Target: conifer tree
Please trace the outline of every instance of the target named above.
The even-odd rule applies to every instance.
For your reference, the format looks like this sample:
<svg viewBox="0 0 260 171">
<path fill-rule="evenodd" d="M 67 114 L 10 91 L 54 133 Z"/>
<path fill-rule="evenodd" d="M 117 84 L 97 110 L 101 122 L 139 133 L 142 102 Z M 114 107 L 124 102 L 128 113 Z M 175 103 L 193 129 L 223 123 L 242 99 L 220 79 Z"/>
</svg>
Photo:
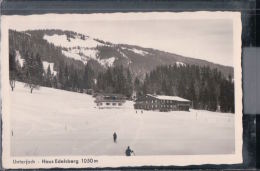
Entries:
<svg viewBox="0 0 260 171">
<path fill-rule="evenodd" d="M 40 81 L 38 77 L 42 72 L 40 68 L 39 70 L 39 66 L 40 64 L 36 62 L 39 62 L 33 54 L 32 54 L 25 58 L 24 66 L 25 74 L 25 86 L 29 87 L 32 94 L 33 90 L 34 89 L 38 89 Z"/>
<path fill-rule="evenodd" d="M 52 76 L 51 72 L 50 65 L 48 65 L 46 76 L 46 85 L 47 87 L 51 87 L 52 86 L 51 81 L 52 83 Z"/>
<path fill-rule="evenodd" d="M 87 64 L 84 69 L 83 81 L 84 85 L 83 87 L 87 89 L 90 89 L 94 87 L 94 72 L 89 64 Z"/>
<path fill-rule="evenodd" d="M 59 63 L 58 78 L 57 87 L 61 89 L 65 89 L 65 81 L 64 70 L 64 66 L 63 62 L 61 62 Z"/>
<path fill-rule="evenodd" d="M 36 76 L 36 80 L 38 85 L 42 85 L 43 81 L 44 70 L 42 61 L 40 56 L 37 52 L 35 59 L 35 64 L 34 68 Z"/>
</svg>

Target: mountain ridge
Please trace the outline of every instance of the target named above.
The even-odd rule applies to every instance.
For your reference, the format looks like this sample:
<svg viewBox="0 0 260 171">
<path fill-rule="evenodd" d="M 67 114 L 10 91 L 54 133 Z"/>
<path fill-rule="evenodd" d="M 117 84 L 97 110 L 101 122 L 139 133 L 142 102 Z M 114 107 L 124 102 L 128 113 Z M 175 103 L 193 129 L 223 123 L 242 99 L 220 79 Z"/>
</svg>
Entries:
<svg viewBox="0 0 260 171">
<path fill-rule="evenodd" d="M 36 48 L 32 50 L 43 55 L 44 61 L 53 62 L 56 66 L 62 60 L 68 61 L 83 66 L 88 63 L 92 63 L 96 61 L 96 67 L 103 68 L 103 69 L 117 65 L 122 65 L 125 67 L 129 67 L 134 76 L 137 77 L 144 78 L 145 74 L 150 72 L 158 66 L 163 65 L 171 65 L 180 63 L 183 65 L 190 65 L 207 66 L 212 69 L 216 68 L 222 72 L 226 78 L 229 76 L 233 77 L 233 67 L 210 62 L 206 60 L 189 57 L 151 48 L 147 48 L 135 45 L 121 44 L 116 44 L 103 40 L 91 37 L 87 35 L 66 30 L 50 29 L 45 30 L 30 30 L 19 32 L 12 30 L 9 33 L 10 47 L 15 50 L 24 51 L 20 46 L 19 43 L 23 43 L 28 45 L 27 49 L 32 46 Z M 29 40 L 18 41 L 17 43 L 13 42 L 15 38 L 14 34 L 18 35 L 25 34 L 23 36 L 28 38 L 22 38 Z M 29 45 L 30 41 L 37 45 Z M 20 52 L 22 57 L 25 52 Z M 10 36 L 13 36 L 13 40 Z"/>
</svg>

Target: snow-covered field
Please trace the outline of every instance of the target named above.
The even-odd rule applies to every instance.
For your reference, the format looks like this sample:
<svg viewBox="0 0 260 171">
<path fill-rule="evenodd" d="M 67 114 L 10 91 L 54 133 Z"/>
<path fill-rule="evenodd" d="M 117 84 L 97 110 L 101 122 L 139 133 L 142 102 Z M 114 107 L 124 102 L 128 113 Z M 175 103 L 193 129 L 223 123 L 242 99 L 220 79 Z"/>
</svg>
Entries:
<svg viewBox="0 0 260 171">
<path fill-rule="evenodd" d="M 233 153 L 235 149 L 234 140 L 234 115 L 213 112 L 194 110 L 190 112 L 177 111 L 173 112 L 155 112 L 151 111 L 137 112 L 133 109 L 133 102 L 127 101 L 124 109 L 99 109 L 95 108 L 94 98 L 89 95 L 65 91 L 42 87 L 31 94 L 28 88 L 24 88 L 23 83 L 17 83 L 14 92 L 10 91 L 11 97 L 11 128 L 10 132 L 11 140 L 11 156 L 32 156 L 43 155 L 41 156 L 58 155 L 124 155 L 124 152 L 128 145 L 134 150 L 136 155 L 168 155 L 191 154 L 222 154 Z M 118 142 L 114 143 L 112 139 L 112 135 L 115 130 L 118 136 Z"/>
</svg>

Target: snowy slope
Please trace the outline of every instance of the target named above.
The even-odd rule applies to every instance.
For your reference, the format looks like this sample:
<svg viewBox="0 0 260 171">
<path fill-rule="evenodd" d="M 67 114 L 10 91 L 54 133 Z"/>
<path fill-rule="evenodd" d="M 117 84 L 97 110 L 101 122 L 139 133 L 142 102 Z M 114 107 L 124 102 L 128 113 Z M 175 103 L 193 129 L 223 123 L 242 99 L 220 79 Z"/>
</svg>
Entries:
<svg viewBox="0 0 260 171">
<path fill-rule="evenodd" d="M 99 63 L 100 63 L 104 66 L 109 67 L 113 66 L 113 64 L 116 58 L 115 57 L 111 57 L 107 59 L 98 59 Z"/>
<path fill-rule="evenodd" d="M 143 50 L 138 49 L 134 48 L 130 48 L 122 47 L 122 49 L 128 50 L 140 55 L 144 56 L 148 54 L 149 54 L 149 53 Z"/>
<path fill-rule="evenodd" d="M 76 36 L 75 38 L 69 38 L 65 35 L 59 35 L 55 34 L 50 36 L 48 35 L 44 35 L 43 39 L 47 40 L 50 43 L 63 48 L 62 53 L 67 57 L 82 61 L 85 64 L 87 64 L 88 60 L 93 59 L 95 60 L 105 67 L 109 67 L 112 66 L 116 58 L 114 57 L 107 58 L 105 59 L 101 59 L 97 58 L 98 49 L 97 51 L 96 47 L 99 46 L 107 46 L 109 45 L 105 44 L 99 42 L 88 36 L 84 36 L 87 38 L 83 39 L 82 40 L 80 36 Z"/>
<path fill-rule="evenodd" d="M 182 62 L 176 62 L 176 64 L 178 67 L 181 66 L 186 66 L 186 64 Z"/>
<path fill-rule="evenodd" d="M 55 46 L 59 46 L 68 48 L 75 47 L 85 47 L 92 48 L 97 46 L 98 45 L 102 45 L 102 44 L 96 41 L 91 38 L 88 37 L 84 40 L 79 37 L 71 38 L 69 38 L 65 35 L 59 35 L 55 34 L 50 36 L 48 35 L 44 35 L 43 39 L 47 40 L 50 43 L 54 44 Z"/>
<path fill-rule="evenodd" d="M 11 99 L 11 126 L 13 133 L 11 137 L 11 156 L 34 156 L 65 155 L 124 155 L 125 150 L 128 145 L 135 151 L 136 156 L 145 155 L 163 155 L 196 154 L 220 154 L 233 153 L 235 149 L 234 140 L 234 115 L 213 112 L 194 110 L 190 112 L 179 111 L 171 112 L 155 112 L 151 111 L 137 112 L 133 109 L 133 102 L 127 101 L 123 109 L 99 109 L 95 108 L 94 98 L 89 95 L 42 87 L 30 94 L 28 89 L 21 83 L 17 83 L 14 92 L 10 91 Z M 113 131 L 117 132 L 118 138 L 118 142 L 114 144 L 112 138 Z"/>
<path fill-rule="evenodd" d="M 64 50 L 62 50 L 62 53 L 66 56 L 70 58 L 74 58 L 73 59 L 82 61 L 84 64 L 88 64 L 87 63 L 89 59 L 93 59 L 98 61 L 98 58 L 96 57 L 98 52 L 95 48 L 81 48 L 83 47 L 79 48 L 78 47 L 76 48 L 71 48 Z"/>
</svg>

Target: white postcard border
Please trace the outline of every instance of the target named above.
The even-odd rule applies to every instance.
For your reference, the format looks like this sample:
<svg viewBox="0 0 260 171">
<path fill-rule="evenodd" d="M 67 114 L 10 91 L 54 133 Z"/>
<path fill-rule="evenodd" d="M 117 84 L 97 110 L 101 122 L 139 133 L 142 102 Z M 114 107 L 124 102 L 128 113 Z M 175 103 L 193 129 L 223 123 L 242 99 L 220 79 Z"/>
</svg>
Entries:
<svg viewBox="0 0 260 171">
<path fill-rule="evenodd" d="M 112 19 L 119 19 L 127 17 L 134 20 L 140 15 L 143 15 L 142 19 L 154 18 L 159 19 L 165 18 L 170 19 L 220 19 L 232 19 L 233 21 L 234 69 L 235 91 L 235 154 L 211 155 L 184 155 L 160 156 L 162 155 L 154 156 L 134 156 L 130 157 L 120 156 L 55 156 L 47 157 L 43 156 L 39 157 L 38 156 L 26 157 L 12 157 L 10 154 L 10 118 L 9 111 L 10 113 L 9 80 L 9 72 L 8 68 L 9 64 L 8 55 L 9 46 L 8 39 L 8 30 L 11 24 L 23 23 L 22 19 L 26 20 L 30 19 L 31 20 L 41 19 L 44 15 L 18 16 L 1 16 L 1 34 L 2 38 L 1 45 L 1 77 L 2 113 L 2 147 L 3 151 L 2 156 L 3 168 L 51 168 L 55 167 L 62 168 L 87 168 L 106 167 L 149 166 L 183 166 L 190 165 L 213 164 L 234 164 L 242 162 L 242 92 L 242 78 L 241 55 L 241 34 L 242 30 L 241 19 L 241 14 L 238 12 L 208 12 L 205 11 L 201 12 L 185 12 L 181 13 L 161 12 L 137 13 L 124 13 L 102 14 L 49 14 L 55 16 L 48 19 L 65 20 L 76 19 L 78 15 L 82 18 L 82 16 L 87 15 L 89 20 L 93 20 L 102 18 L 109 19 L 111 15 L 113 15 Z M 56 160 L 54 159 L 78 160 L 79 164 L 73 163 L 52 163 L 46 164 L 41 161 L 44 160 Z M 21 160 L 29 162 L 26 164 L 14 164 L 14 160 Z M 82 163 L 81 160 L 88 160 L 93 159 L 93 163 Z"/>
</svg>

